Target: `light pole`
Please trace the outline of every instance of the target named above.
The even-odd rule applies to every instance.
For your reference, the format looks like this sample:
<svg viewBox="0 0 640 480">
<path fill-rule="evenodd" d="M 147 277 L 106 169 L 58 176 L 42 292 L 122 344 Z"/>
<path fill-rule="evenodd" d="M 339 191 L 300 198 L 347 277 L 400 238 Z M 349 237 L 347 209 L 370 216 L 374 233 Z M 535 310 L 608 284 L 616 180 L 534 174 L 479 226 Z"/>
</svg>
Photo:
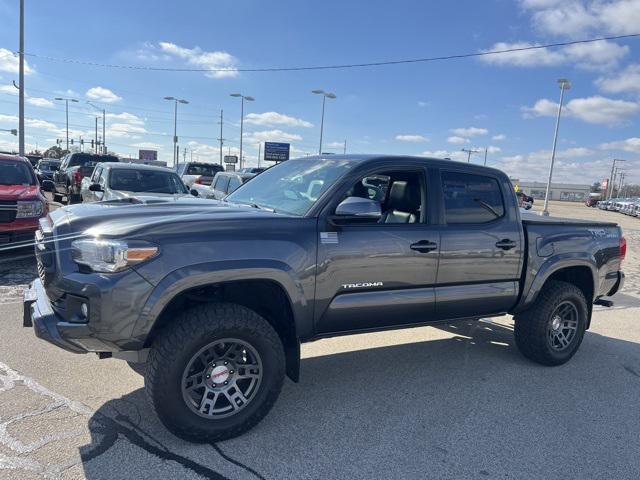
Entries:
<svg viewBox="0 0 640 480">
<path fill-rule="evenodd" d="M 244 107 L 244 101 L 253 101 L 256 99 L 250 96 L 246 96 L 240 93 L 233 93 L 229 96 L 236 97 L 241 97 L 241 110 L 240 141 L 239 164 L 239 168 L 243 168 L 243 129 Z"/>
<path fill-rule="evenodd" d="M 6 132 L 11 134 L 15 136 L 19 135 L 18 134 L 18 130 L 16 129 L 0 129 L 0 131 Z"/>
<path fill-rule="evenodd" d="M 25 96 L 24 73 L 24 0 L 20 0 L 19 37 L 19 115 L 19 134 L 18 138 L 19 148 L 19 155 L 24 156 L 25 152 L 25 144 L 24 123 L 25 117 L 24 102 Z"/>
<path fill-rule="evenodd" d="M 561 91 L 560 96 L 560 100 L 555 128 L 549 173 L 545 196 L 545 200 L 542 215 L 547 216 L 549 215 L 548 208 L 549 196 L 556 150 L 559 127 L 565 90 L 569 90 L 571 88 L 571 84 L 569 80 L 564 78 L 558 79 L 558 85 Z"/>
<path fill-rule="evenodd" d="M 324 91 L 320 89 L 315 89 L 317 90 L 312 90 L 312 93 L 323 96 L 322 105 L 321 125 L 320 132 L 319 155 L 322 155 L 323 131 L 324 121 L 325 106 L 325 102 L 327 98 L 331 99 L 335 99 L 336 95 L 332 93 Z"/>
<path fill-rule="evenodd" d="M 627 160 L 621 159 L 614 159 L 613 161 L 611 173 L 608 183 L 607 188 L 608 186 L 608 195 L 606 195 L 606 199 L 609 200 L 611 199 L 613 193 L 615 177 L 616 173 L 616 163 L 619 162 L 623 162 Z M 606 191 L 605 194 L 607 193 Z"/>
<path fill-rule="evenodd" d="M 106 112 L 104 108 L 101 109 L 89 101 L 87 103 L 96 109 L 102 112 L 102 153 L 107 154 L 106 139 Z M 98 152 L 97 137 L 96 133 L 96 153 Z M 97 132 L 97 125 L 96 130 Z"/>
<path fill-rule="evenodd" d="M 173 148 L 173 157 L 174 167 L 177 171 L 178 166 L 179 156 L 178 148 L 177 125 L 177 115 L 178 103 L 186 104 L 190 103 L 186 100 L 176 98 L 171 96 L 167 96 L 163 99 L 170 101 L 174 101 L 174 125 Z"/>
<path fill-rule="evenodd" d="M 69 150 L 69 120 L 68 107 L 69 101 L 76 103 L 80 102 L 76 99 L 72 98 L 60 97 L 56 97 L 55 100 L 58 101 L 63 101 L 65 102 L 66 112 L 66 147 L 67 153 Z"/>
</svg>

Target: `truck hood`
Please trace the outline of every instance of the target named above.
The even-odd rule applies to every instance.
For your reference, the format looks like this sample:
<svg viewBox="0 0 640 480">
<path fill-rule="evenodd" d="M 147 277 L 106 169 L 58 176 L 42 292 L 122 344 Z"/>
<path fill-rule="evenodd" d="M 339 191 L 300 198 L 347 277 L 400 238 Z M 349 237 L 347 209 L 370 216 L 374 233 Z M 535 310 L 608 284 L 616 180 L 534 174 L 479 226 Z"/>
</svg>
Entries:
<svg viewBox="0 0 640 480">
<path fill-rule="evenodd" d="M 110 191 L 112 198 L 110 201 L 115 201 L 131 199 L 131 203 L 136 203 L 147 204 L 159 201 L 171 201 L 180 198 L 195 198 L 189 193 L 178 194 L 158 193 L 139 193 L 127 191 L 112 190 Z"/>
<path fill-rule="evenodd" d="M 0 185 L 0 199 L 5 200 L 23 200 L 32 199 L 38 197 L 39 189 L 38 185 Z"/>
<path fill-rule="evenodd" d="M 54 227 L 65 225 L 66 234 L 75 233 L 94 236 L 115 237 L 134 235 L 143 231 L 148 232 L 152 235 L 173 232 L 200 230 L 210 230 L 213 222 L 217 223 L 222 220 L 250 221 L 257 218 L 282 217 L 281 215 L 268 211 L 228 202 L 188 197 L 139 197 L 101 202 L 72 205 L 61 208 L 50 213 L 49 217 Z"/>
</svg>

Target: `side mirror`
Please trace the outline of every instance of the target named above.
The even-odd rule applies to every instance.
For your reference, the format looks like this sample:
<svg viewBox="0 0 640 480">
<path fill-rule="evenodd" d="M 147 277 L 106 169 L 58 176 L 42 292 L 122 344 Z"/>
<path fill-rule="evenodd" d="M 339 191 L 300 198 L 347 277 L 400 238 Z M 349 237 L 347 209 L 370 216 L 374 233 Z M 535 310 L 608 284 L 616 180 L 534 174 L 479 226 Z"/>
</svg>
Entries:
<svg viewBox="0 0 640 480">
<path fill-rule="evenodd" d="M 43 180 L 41 183 L 41 189 L 46 192 L 53 192 L 55 188 L 55 187 L 54 183 L 50 180 Z"/>
<path fill-rule="evenodd" d="M 350 219 L 353 220 L 379 220 L 382 215 L 380 202 L 366 198 L 356 197 L 347 197 L 337 206 L 333 219 L 338 221 Z"/>
<path fill-rule="evenodd" d="M 191 195 L 195 197 L 198 197 L 199 195 L 198 191 L 195 189 L 191 189 L 190 192 Z"/>
<path fill-rule="evenodd" d="M 89 191 L 96 192 L 103 192 L 103 189 L 101 185 L 94 183 L 88 187 Z"/>
</svg>

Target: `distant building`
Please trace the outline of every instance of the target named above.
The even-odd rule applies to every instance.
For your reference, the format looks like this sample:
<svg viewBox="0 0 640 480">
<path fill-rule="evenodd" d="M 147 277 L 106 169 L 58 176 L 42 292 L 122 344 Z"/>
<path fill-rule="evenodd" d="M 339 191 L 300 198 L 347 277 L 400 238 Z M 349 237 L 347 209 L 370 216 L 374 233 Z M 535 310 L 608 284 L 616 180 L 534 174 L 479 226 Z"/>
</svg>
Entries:
<svg viewBox="0 0 640 480">
<path fill-rule="evenodd" d="M 578 202 L 584 201 L 589 196 L 591 185 L 572 184 L 562 183 L 551 183 L 549 200 L 571 201 Z M 518 181 L 519 190 L 535 199 L 540 199 L 544 200 L 546 189 L 546 182 L 536 182 Z"/>
</svg>

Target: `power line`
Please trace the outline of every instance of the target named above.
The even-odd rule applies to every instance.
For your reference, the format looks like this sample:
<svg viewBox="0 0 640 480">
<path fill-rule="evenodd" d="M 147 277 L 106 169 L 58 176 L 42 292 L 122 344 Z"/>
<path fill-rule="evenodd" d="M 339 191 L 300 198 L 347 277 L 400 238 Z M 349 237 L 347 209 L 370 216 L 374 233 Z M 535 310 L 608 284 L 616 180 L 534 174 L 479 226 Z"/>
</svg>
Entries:
<svg viewBox="0 0 640 480">
<path fill-rule="evenodd" d="M 327 65 L 280 67 L 242 68 L 232 69 L 238 72 L 273 72 L 319 70 L 345 69 L 420 63 L 469 58 L 510 53 L 560 47 L 605 41 L 627 39 L 640 37 L 640 33 L 598 37 L 594 38 L 521 47 L 448 55 L 409 59 L 360 63 Z M 193 68 L 159 67 L 139 65 L 130 65 L 112 64 L 66 58 L 55 57 L 25 52 L 25 56 L 58 62 L 106 68 L 151 71 L 182 72 L 228 72 L 230 68 Z"/>
</svg>

